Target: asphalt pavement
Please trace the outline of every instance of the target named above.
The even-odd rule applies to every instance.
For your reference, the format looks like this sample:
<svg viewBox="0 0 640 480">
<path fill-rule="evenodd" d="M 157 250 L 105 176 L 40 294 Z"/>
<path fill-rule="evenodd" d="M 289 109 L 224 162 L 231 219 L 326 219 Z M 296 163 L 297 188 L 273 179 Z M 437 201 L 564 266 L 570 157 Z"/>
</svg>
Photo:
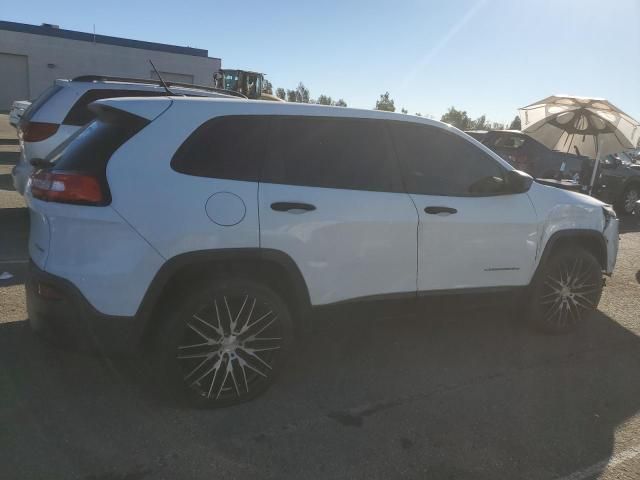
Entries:
<svg viewBox="0 0 640 480">
<path fill-rule="evenodd" d="M 14 156 L 0 157 L 0 272 L 9 271 L 14 277 L 0 282 L 0 479 L 76 479 L 111 480 L 245 478 L 310 478 L 547 479 L 578 480 L 590 478 L 640 479 L 640 221 L 635 218 L 624 221 L 617 269 L 605 288 L 600 308 L 580 331 L 568 336 L 546 336 L 531 332 L 513 308 L 497 306 L 480 308 L 434 308 L 403 317 L 333 314 L 317 319 L 311 339 L 297 350 L 279 380 L 266 394 L 247 404 L 220 410 L 196 410 L 175 406 L 152 387 L 145 357 L 109 358 L 61 350 L 38 341 L 27 328 L 23 288 L 28 217 L 22 201 L 3 177 Z"/>
</svg>

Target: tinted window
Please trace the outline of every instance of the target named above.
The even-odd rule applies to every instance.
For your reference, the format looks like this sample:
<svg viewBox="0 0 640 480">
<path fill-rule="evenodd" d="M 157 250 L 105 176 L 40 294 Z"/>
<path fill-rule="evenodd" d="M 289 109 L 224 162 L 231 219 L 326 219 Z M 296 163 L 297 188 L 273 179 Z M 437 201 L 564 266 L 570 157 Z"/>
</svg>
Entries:
<svg viewBox="0 0 640 480">
<path fill-rule="evenodd" d="M 212 119 L 206 122 L 196 129 L 178 149 L 171 162 L 172 168 L 179 172 L 191 175 L 207 177 L 251 181 L 258 181 L 262 159 L 264 155 L 269 126 L 269 118 L 260 116 L 226 116 Z"/>
<path fill-rule="evenodd" d="M 58 85 L 54 84 L 43 91 L 31 104 L 25 111 L 21 118 L 21 122 L 29 121 L 36 112 L 50 99 L 58 92 L 63 88 Z"/>
<path fill-rule="evenodd" d="M 392 150 L 384 124 L 380 121 L 364 119 L 317 117 L 273 117 L 273 127 L 270 142 L 268 168 L 265 169 L 263 180 L 267 182 L 331 188 L 380 191 L 399 191 L 399 175 L 396 171 Z"/>
<path fill-rule="evenodd" d="M 509 134 L 498 134 L 488 138 L 484 143 L 488 146 L 491 147 L 506 149 L 518 149 L 524 144 L 525 140 L 524 136 Z"/>
<path fill-rule="evenodd" d="M 117 149 L 149 123 L 148 120 L 117 110 L 104 110 L 98 119 L 82 130 L 69 144 L 62 152 L 58 158 L 54 157 L 49 160 L 55 163 L 54 170 L 81 171 L 98 175 L 104 177 L 108 160 Z"/>
<path fill-rule="evenodd" d="M 82 126 L 95 119 L 95 114 L 87 108 L 89 104 L 97 100 L 109 98 L 126 97 L 153 97 L 167 95 L 163 92 L 157 91 L 133 90 L 94 89 L 96 90 L 89 90 L 82 95 L 75 103 L 67 114 L 63 122 L 67 125 Z"/>
<path fill-rule="evenodd" d="M 503 170 L 497 162 L 471 143 L 452 133 L 447 132 L 440 128 L 404 122 L 390 122 L 395 147 L 404 169 L 406 186 L 410 193 L 453 196 L 465 196 L 484 195 L 500 193 L 504 187 Z"/>
</svg>

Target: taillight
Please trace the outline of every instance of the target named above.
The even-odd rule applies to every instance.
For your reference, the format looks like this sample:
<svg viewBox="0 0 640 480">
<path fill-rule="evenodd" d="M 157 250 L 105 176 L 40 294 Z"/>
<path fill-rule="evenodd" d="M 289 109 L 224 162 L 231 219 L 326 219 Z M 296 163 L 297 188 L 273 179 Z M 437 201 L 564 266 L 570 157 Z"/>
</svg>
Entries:
<svg viewBox="0 0 640 480">
<path fill-rule="evenodd" d="M 100 181 L 97 177 L 88 174 L 72 172 L 39 170 L 31 175 L 31 193 L 34 198 L 50 202 L 81 204 L 86 205 L 104 205 L 108 203 L 109 199 Z"/>
<path fill-rule="evenodd" d="M 39 122 L 29 122 L 27 121 L 20 125 L 22 139 L 26 142 L 38 142 L 47 139 L 56 133 L 60 124 Z"/>
</svg>

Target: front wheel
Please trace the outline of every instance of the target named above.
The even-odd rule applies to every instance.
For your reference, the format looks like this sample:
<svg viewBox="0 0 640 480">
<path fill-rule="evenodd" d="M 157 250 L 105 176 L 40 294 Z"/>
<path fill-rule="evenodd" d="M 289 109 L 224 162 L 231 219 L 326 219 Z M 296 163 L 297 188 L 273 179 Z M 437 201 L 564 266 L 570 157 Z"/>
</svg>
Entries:
<svg viewBox="0 0 640 480">
<path fill-rule="evenodd" d="M 552 254 L 533 283 L 530 296 L 529 313 L 530 319 L 534 326 L 548 333 L 565 333 L 574 329 L 584 322 L 585 317 L 592 311 L 596 309 L 600 299 L 603 287 L 601 267 L 596 258 L 589 252 L 579 247 L 564 249 Z"/>
<path fill-rule="evenodd" d="M 267 287 L 248 279 L 216 279 L 188 294 L 168 316 L 158 338 L 157 346 L 160 358 L 161 378 L 193 405 L 203 407 L 223 407 L 250 400 L 264 391 L 272 384 L 280 369 L 284 357 L 292 340 L 292 326 L 288 308 L 277 294 Z"/>
<path fill-rule="evenodd" d="M 636 185 L 632 185 L 627 187 L 624 192 L 620 202 L 620 207 L 622 211 L 625 215 L 630 215 L 633 213 L 636 206 L 636 202 L 640 199 L 640 187 Z"/>
</svg>

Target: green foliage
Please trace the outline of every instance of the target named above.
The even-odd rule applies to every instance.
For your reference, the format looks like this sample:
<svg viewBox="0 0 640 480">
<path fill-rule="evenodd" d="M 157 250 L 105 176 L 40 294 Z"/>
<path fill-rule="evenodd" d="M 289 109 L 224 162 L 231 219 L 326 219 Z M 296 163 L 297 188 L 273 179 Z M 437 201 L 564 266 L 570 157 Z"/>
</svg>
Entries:
<svg viewBox="0 0 640 480">
<path fill-rule="evenodd" d="M 347 107 L 347 104 L 344 99 L 340 98 L 335 102 L 335 106 L 343 107 Z"/>
<path fill-rule="evenodd" d="M 333 105 L 335 104 L 331 97 L 323 94 L 321 94 L 316 101 L 317 104 L 324 105 Z"/>
<path fill-rule="evenodd" d="M 461 111 L 456 109 L 452 106 L 441 118 L 441 122 L 447 123 L 461 130 L 467 130 L 471 129 L 473 122 L 468 115 L 466 111 Z"/>
<path fill-rule="evenodd" d="M 515 116 L 509 127 L 509 129 L 517 130 L 521 130 L 522 127 L 520 118 L 517 114 L 517 116 Z"/>
<path fill-rule="evenodd" d="M 266 79 L 264 79 L 262 91 L 267 94 L 273 94 L 273 85 Z"/>
<path fill-rule="evenodd" d="M 408 110 L 403 107 L 401 110 L 401 113 L 406 114 L 408 113 Z"/>
<path fill-rule="evenodd" d="M 277 88 L 275 94 L 277 97 L 285 101 L 286 95 L 285 89 L 281 88 Z"/>
<path fill-rule="evenodd" d="M 390 98 L 389 92 L 385 92 L 385 93 L 380 95 L 380 99 L 376 101 L 375 109 L 384 111 L 395 112 L 395 105 L 393 99 Z"/>
</svg>

